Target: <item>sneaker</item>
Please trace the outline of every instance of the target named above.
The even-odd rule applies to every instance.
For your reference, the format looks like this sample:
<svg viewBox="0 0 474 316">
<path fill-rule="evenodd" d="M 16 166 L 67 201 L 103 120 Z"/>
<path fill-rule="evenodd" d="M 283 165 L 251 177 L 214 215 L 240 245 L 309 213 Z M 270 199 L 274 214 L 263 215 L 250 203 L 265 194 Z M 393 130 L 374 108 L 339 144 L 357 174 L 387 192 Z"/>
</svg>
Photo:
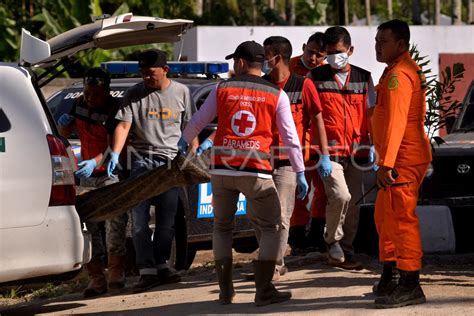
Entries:
<svg viewBox="0 0 474 316">
<path fill-rule="evenodd" d="M 132 288 L 132 293 L 140 293 L 148 290 L 159 285 L 160 285 L 160 281 L 157 275 L 141 275 L 139 280 Z"/>
<path fill-rule="evenodd" d="M 157 276 L 160 284 L 167 284 L 176 283 L 181 281 L 181 276 L 173 269 L 167 268 L 163 268 L 165 269 L 158 270 Z"/>
<path fill-rule="evenodd" d="M 345 259 L 344 253 L 338 241 L 328 245 L 328 255 L 327 253 L 328 259 L 329 261 L 342 263 L 346 260 Z"/>
</svg>

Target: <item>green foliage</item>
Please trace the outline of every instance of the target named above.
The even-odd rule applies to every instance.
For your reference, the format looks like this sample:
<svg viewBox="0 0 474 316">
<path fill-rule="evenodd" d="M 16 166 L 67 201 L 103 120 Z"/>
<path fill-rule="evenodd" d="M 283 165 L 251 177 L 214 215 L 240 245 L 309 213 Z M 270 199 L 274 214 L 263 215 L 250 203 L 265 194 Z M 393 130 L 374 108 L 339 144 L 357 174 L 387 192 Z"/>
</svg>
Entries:
<svg viewBox="0 0 474 316">
<path fill-rule="evenodd" d="M 428 68 L 430 61 L 426 56 L 421 56 L 415 44 L 410 49 L 410 54 L 415 61 L 422 69 L 427 81 L 426 97 L 427 107 L 425 119 L 425 126 L 427 130 L 428 137 L 433 140 L 435 133 L 446 126 L 448 122 L 456 116 L 462 104 L 461 102 L 452 98 L 451 94 L 455 91 L 456 85 L 464 76 L 465 69 L 463 63 L 456 63 L 451 66 L 446 66 L 440 73 L 440 80 L 437 80 L 435 75 L 431 73 L 431 69 Z"/>
<path fill-rule="evenodd" d="M 16 21 L 11 18 L 12 15 L 8 7 L 0 3 L 0 38 L 2 38 L 2 41 L 0 41 L 0 60 L 8 60 L 12 57 L 18 56 L 17 55 L 19 39 L 19 33 L 17 29 Z"/>
</svg>

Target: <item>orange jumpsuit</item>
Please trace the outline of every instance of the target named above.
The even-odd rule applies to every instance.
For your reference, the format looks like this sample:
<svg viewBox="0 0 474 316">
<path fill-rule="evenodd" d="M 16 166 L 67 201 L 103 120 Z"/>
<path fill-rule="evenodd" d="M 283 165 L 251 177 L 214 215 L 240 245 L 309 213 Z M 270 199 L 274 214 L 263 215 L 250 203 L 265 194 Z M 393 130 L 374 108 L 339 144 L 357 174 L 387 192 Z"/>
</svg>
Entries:
<svg viewBox="0 0 474 316">
<path fill-rule="evenodd" d="M 424 121 L 426 109 L 425 96 L 425 89 L 426 83 L 423 73 L 406 51 L 386 68 L 376 88 L 377 96 L 377 101 L 372 119 L 373 139 L 378 156 L 378 165 L 396 169 L 399 175 L 395 183 L 408 183 L 401 186 L 388 187 L 384 190 L 379 190 L 375 206 L 375 222 L 379 236 L 379 256 L 381 261 L 396 261 L 398 269 L 409 271 L 416 271 L 421 269 L 422 248 L 419 227 L 419 223 L 416 211 L 419 189 L 431 158 L 431 148 L 424 130 Z"/>
</svg>

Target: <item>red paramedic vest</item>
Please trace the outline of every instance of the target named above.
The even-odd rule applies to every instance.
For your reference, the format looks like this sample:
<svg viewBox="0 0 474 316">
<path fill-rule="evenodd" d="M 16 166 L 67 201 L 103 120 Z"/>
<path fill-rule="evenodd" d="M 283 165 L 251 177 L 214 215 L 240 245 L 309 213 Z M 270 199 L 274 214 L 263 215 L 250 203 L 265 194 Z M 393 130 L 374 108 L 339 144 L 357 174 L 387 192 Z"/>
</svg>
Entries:
<svg viewBox="0 0 474 316">
<path fill-rule="evenodd" d="M 116 102 L 111 96 L 107 100 L 107 105 L 104 106 L 104 110 L 97 110 L 89 108 L 82 96 L 76 101 L 73 113 L 76 119 L 75 121 L 81 143 L 81 156 L 83 160 L 92 159 L 101 153 L 105 152 L 108 146 L 107 138 L 108 132 L 106 126 L 107 122 L 108 122 L 111 109 L 115 107 Z M 94 171 L 105 171 L 105 166 L 101 166 Z M 112 103 L 112 107 L 108 105 Z"/>
<path fill-rule="evenodd" d="M 217 89 L 217 112 L 218 126 L 215 137 L 213 149 L 214 153 L 212 161 L 213 169 L 227 169 L 237 171 L 243 171 L 267 174 L 272 174 L 272 167 L 270 163 L 271 154 L 270 149 L 273 138 L 273 133 L 275 126 L 276 109 L 281 89 L 260 77 L 252 75 L 241 75 L 220 83 Z"/>
<path fill-rule="evenodd" d="M 369 144 L 367 108 L 368 83 L 370 79 L 370 72 L 358 67 L 352 65 L 345 85 L 342 88 L 329 64 L 315 68 L 311 72 L 312 78 L 315 83 L 320 99 L 323 111 L 322 112 L 327 136 L 329 152 L 331 156 L 335 156 L 348 157 L 353 155 L 355 157 L 367 157 L 368 149 L 361 150 L 357 148 L 363 144 L 365 149 Z"/>
<path fill-rule="evenodd" d="M 305 131 L 309 126 L 309 122 L 307 113 L 304 113 L 304 109 L 302 99 L 302 93 L 305 77 L 292 73 L 285 84 L 283 89 L 287 94 L 289 98 L 291 110 L 300 143 L 303 145 L 303 135 Z M 289 160 L 288 154 L 283 150 L 278 150 L 284 147 L 284 146 L 277 128 L 275 126 L 272 145 L 272 151 L 275 156 L 275 160 Z M 269 76 L 262 77 L 267 80 L 270 80 Z M 308 121 L 304 122 L 305 117 Z"/>
</svg>

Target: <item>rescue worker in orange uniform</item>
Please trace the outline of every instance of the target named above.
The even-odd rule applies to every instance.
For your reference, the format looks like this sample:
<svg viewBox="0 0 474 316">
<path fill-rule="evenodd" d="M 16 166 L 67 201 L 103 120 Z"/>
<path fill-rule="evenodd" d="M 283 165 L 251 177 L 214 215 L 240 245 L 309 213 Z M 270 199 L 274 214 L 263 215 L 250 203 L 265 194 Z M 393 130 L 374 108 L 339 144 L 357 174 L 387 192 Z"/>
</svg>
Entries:
<svg viewBox="0 0 474 316">
<path fill-rule="evenodd" d="M 292 249 L 292 254 L 297 255 L 316 250 L 325 251 L 325 247 L 323 235 L 325 224 L 325 201 L 316 200 L 314 194 L 309 211 L 307 207 L 308 201 L 308 197 L 302 200 L 295 199 L 295 204 L 290 224 L 289 243 Z M 324 41 L 324 33 L 320 32 L 316 32 L 309 37 L 306 44 L 303 44 L 303 54 L 290 59 L 289 64 L 289 68 L 290 72 L 298 75 L 305 76 L 313 69 L 319 66 L 326 64 L 326 49 Z M 318 133 L 313 128 L 305 131 L 302 143 L 307 170 L 305 172 L 306 179 L 311 191 L 311 183 L 315 188 L 318 181 L 319 183 L 318 187 L 323 188 L 321 180 L 315 167 L 317 162 L 309 159 L 309 150 L 312 138 L 318 137 Z M 311 224 L 308 236 L 306 233 L 306 227 L 309 222 L 311 218 Z M 323 204 L 321 208 L 316 205 L 318 201 Z"/>
<path fill-rule="evenodd" d="M 63 114 L 58 121 L 61 134 L 65 137 L 69 136 L 75 128 L 78 132 L 81 143 L 81 155 L 82 161 L 78 164 L 80 169 L 76 172 L 76 176 L 80 178 L 80 185 L 85 190 L 91 190 L 118 182 L 118 178 L 109 178 L 106 173 L 105 167 L 102 163 L 104 159 L 103 154 L 109 146 L 113 131 L 117 123 L 114 118 L 118 108 L 118 101 L 110 95 L 110 78 L 108 73 L 100 68 L 92 68 L 86 72 L 84 79 L 84 90 L 83 95 L 76 99 L 70 113 Z M 126 250 L 125 243 L 126 234 L 125 233 L 128 217 L 126 213 L 105 221 L 106 237 L 106 244 L 108 256 L 108 282 L 104 270 L 104 261 L 105 249 L 102 239 L 102 232 L 99 223 L 91 222 L 85 224 L 92 237 L 92 257 L 90 262 L 85 266 L 90 279 L 90 283 L 83 293 L 84 297 L 93 297 L 103 294 L 108 290 L 117 290 L 125 287 L 125 275 L 124 271 Z"/>
<path fill-rule="evenodd" d="M 291 112 L 290 104 L 287 94 L 278 87 L 260 77 L 265 54 L 263 46 L 253 41 L 247 41 L 240 44 L 232 55 L 227 55 L 226 59 L 234 58 L 235 77 L 217 84 L 186 127 L 178 144 L 179 151 L 184 152 L 192 139 L 217 116 L 218 124 L 211 155 L 211 175 L 214 209 L 213 238 L 213 250 L 220 291 L 219 304 L 231 304 L 235 294 L 232 278 L 232 246 L 234 219 L 239 194 L 243 193 L 247 199 L 247 210 L 250 221 L 261 232 L 259 256 L 254 265 L 256 290 L 255 303 L 260 306 L 281 302 L 291 298 L 291 292 L 279 292 L 272 283 L 276 261 L 279 257 L 279 248 L 281 236 L 281 210 L 279 196 L 272 179 L 271 148 L 275 126 L 277 127 L 285 146 L 294 171 L 300 199 L 306 195 L 308 187 L 304 175 L 304 163 L 298 136 Z"/>
<path fill-rule="evenodd" d="M 301 144 L 304 134 L 309 132 L 311 128 L 315 129 L 323 154 L 328 154 L 326 137 L 321 106 L 317 92 L 313 82 L 305 77 L 290 72 L 288 63 L 292 53 L 292 47 L 290 42 L 287 38 L 279 36 L 272 36 L 264 40 L 265 59 L 262 71 L 266 74 L 263 78 L 278 86 L 286 92 L 290 99 L 291 110 Z M 274 157 L 274 164 L 273 179 L 279 195 L 282 212 L 282 221 L 283 229 L 281 230 L 282 238 L 280 246 L 280 253 L 281 257 L 277 262 L 274 280 L 287 271 L 283 258 L 287 248 L 290 222 L 295 204 L 295 200 L 302 201 L 295 198 L 295 175 L 291 168 L 290 160 L 283 150 L 284 145 L 279 134 L 276 129 L 272 145 Z M 328 162 L 319 166 L 322 172 L 330 173 L 332 165 Z M 259 239 L 259 231 L 255 230 Z"/>
<path fill-rule="evenodd" d="M 377 184 L 379 188 L 375 208 L 375 221 L 379 237 L 379 260 L 385 263 L 380 281 L 374 285 L 373 292 L 378 296 L 374 304 L 379 308 L 389 308 L 424 303 L 426 299 L 419 283 L 419 274 L 421 267 L 422 249 L 418 219 L 416 211 L 419 189 L 431 158 L 430 144 L 424 130 L 424 121 L 426 109 L 425 91 L 426 84 L 423 72 L 409 54 L 410 29 L 405 22 L 398 20 L 391 20 L 380 25 L 377 30 L 375 47 L 377 61 L 388 64 L 376 88 L 377 99 L 372 122 L 373 138 L 378 159 Z"/>
<path fill-rule="evenodd" d="M 349 58 L 354 51 L 349 33 L 344 27 L 337 26 L 328 28 L 325 32 L 325 40 L 328 64 L 314 69 L 308 75 L 315 83 L 321 101 L 330 157 L 333 164 L 333 171 L 331 175 L 321 177 L 323 186 L 319 188 L 317 181 L 315 191 L 315 205 L 325 211 L 326 223 L 324 238 L 328 246 L 328 264 L 346 269 L 361 269 L 362 265 L 353 259 L 354 250 L 352 244 L 357 232 L 359 217 L 359 207 L 354 203 L 363 195 L 365 171 L 372 170 L 369 164 L 369 154 L 373 149 L 370 141 L 368 118 L 375 103 L 375 94 L 370 72 L 349 63 Z M 314 147 L 316 153 L 312 159 L 323 161 L 326 157 L 320 153 L 317 143 Z"/>
</svg>

